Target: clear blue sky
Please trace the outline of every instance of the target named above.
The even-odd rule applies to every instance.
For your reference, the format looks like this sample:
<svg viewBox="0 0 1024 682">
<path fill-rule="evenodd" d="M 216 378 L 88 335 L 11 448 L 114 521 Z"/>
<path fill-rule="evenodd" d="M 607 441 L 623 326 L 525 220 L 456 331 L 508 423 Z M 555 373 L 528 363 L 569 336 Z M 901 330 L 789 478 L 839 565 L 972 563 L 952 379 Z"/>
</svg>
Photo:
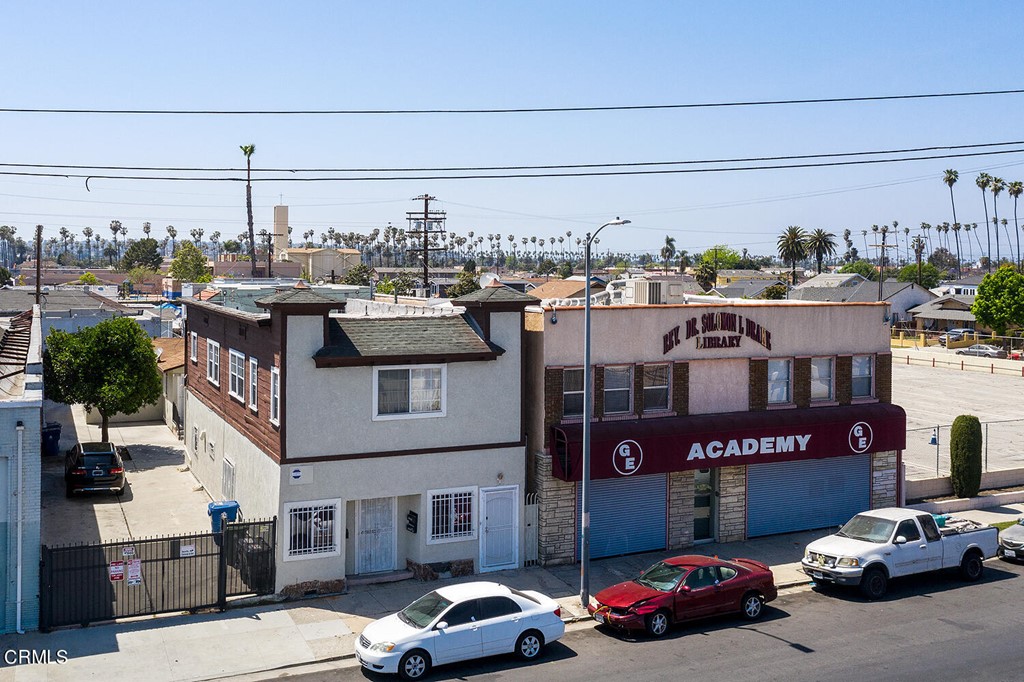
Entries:
<svg viewBox="0 0 1024 682">
<path fill-rule="evenodd" d="M 136 109 L 427 109 L 633 105 L 890 95 L 1022 88 L 1022 19 L 1019 3 L 889 2 L 825 3 L 559 2 L 342 2 L 7 3 L 0 107 Z M 239 144 L 255 143 L 254 167 L 418 167 L 614 163 L 786 155 L 1023 140 L 1024 94 L 973 98 L 718 109 L 466 115 L 285 117 L 135 116 L 0 113 L 0 162 L 146 166 L 245 167 Z M 459 234 L 578 235 L 618 215 L 634 224 L 604 231 L 600 249 L 659 251 L 667 234 L 692 253 L 719 242 L 760 254 L 774 253 L 777 235 L 788 225 L 853 232 L 898 220 L 903 227 L 951 220 L 948 191 L 939 178 L 946 167 L 962 173 L 955 191 L 960 222 L 985 222 L 975 176 L 982 170 L 1009 180 L 1024 179 L 1024 154 L 840 168 L 624 177 L 255 184 L 256 228 L 271 226 L 273 205 L 284 200 L 296 236 L 307 229 L 367 232 L 390 222 L 403 227 L 414 196 L 429 192 L 448 213 L 448 229 Z M 196 226 L 232 237 L 245 230 L 244 184 L 93 180 L 87 193 L 82 179 L 0 177 L 0 219 L 27 238 L 36 222 L 52 237 L 62 225 L 77 233 L 89 225 L 109 238 L 109 220 L 120 219 L 137 238 L 145 220 L 161 238 L 170 223 L 183 235 Z M 1012 200 L 1002 194 L 999 215 L 1013 219 Z"/>
</svg>

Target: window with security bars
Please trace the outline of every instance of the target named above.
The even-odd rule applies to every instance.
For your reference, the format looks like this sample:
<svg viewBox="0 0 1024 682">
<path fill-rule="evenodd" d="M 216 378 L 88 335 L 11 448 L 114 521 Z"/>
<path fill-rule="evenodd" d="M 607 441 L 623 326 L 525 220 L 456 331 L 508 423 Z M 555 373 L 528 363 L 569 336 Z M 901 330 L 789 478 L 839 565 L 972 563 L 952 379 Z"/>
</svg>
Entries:
<svg viewBox="0 0 1024 682">
<path fill-rule="evenodd" d="M 664 411 L 669 410 L 669 364 L 659 364 L 657 365 L 643 365 L 643 408 L 645 412 Z"/>
<path fill-rule="evenodd" d="M 582 417 L 584 412 L 584 370 L 581 368 L 574 368 L 563 370 L 563 417 Z"/>
<path fill-rule="evenodd" d="M 433 491 L 429 492 L 430 508 L 430 542 L 438 542 L 474 538 L 476 534 L 474 518 L 474 506 L 475 488 L 465 488 L 441 491 Z"/>
<path fill-rule="evenodd" d="M 378 369 L 375 374 L 376 404 L 375 417 L 416 416 L 443 416 L 445 406 L 444 385 L 444 366 L 424 366 L 417 367 Z"/>
<path fill-rule="evenodd" d="M 289 503 L 285 505 L 286 530 L 288 541 L 285 559 L 291 559 L 340 555 L 338 513 L 340 500 L 324 500 L 311 502 Z"/>
<path fill-rule="evenodd" d="M 620 414 L 630 412 L 633 383 L 632 366 L 621 366 L 617 367 L 604 367 L 604 414 Z"/>
</svg>

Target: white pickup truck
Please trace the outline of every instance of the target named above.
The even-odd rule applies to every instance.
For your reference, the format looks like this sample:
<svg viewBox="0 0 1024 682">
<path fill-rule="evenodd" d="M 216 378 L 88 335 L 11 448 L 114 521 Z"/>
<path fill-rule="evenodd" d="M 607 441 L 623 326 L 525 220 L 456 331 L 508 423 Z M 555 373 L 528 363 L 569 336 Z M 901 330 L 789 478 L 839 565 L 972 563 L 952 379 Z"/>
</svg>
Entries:
<svg viewBox="0 0 1024 682">
<path fill-rule="evenodd" d="M 996 556 L 998 541 L 996 528 L 962 520 L 941 518 L 945 525 L 941 528 L 933 515 L 913 509 L 885 508 L 859 513 L 836 533 L 807 545 L 802 564 L 803 571 L 816 581 L 858 587 L 867 599 L 880 599 L 887 591 L 889 579 L 948 568 L 958 568 L 963 579 L 970 581 L 978 580 L 983 574 L 983 560 Z"/>
</svg>

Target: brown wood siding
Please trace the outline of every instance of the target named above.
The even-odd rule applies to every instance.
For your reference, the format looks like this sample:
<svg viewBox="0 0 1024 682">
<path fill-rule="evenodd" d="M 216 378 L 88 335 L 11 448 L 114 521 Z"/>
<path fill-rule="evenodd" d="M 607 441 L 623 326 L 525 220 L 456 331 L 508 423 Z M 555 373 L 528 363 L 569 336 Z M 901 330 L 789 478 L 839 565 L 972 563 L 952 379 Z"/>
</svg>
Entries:
<svg viewBox="0 0 1024 682">
<path fill-rule="evenodd" d="M 270 371 L 272 366 L 280 365 L 280 348 L 273 327 L 262 326 L 199 309 L 193 309 L 188 320 L 188 332 L 197 332 L 197 362 L 186 361 L 188 389 L 211 410 L 252 442 L 262 451 L 276 461 L 281 462 L 281 436 L 277 427 L 270 423 Z M 241 402 L 229 394 L 229 352 L 231 348 L 247 356 L 244 368 L 245 401 Z M 206 378 L 207 344 L 208 339 L 220 343 L 220 370 L 219 387 L 212 384 Z M 248 406 L 249 396 L 248 359 L 254 356 L 258 362 L 257 381 L 257 412 L 253 413 Z"/>
</svg>

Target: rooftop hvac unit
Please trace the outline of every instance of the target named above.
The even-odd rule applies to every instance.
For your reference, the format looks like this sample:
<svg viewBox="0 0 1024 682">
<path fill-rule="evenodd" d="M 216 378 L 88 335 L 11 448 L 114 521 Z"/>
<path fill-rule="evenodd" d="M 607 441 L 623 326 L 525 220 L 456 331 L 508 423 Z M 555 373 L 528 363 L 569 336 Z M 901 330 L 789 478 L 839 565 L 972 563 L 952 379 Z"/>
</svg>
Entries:
<svg viewBox="0 0 1024 682">
<path fill-rule="evenodd" d="M 683 284 L 678 282 L 656 281 L 651 281 L 643 279 L 627 280 L 622 301 L 627 304 L 646 305 L 680 304 L 685 302 Z"/>
</svg>

